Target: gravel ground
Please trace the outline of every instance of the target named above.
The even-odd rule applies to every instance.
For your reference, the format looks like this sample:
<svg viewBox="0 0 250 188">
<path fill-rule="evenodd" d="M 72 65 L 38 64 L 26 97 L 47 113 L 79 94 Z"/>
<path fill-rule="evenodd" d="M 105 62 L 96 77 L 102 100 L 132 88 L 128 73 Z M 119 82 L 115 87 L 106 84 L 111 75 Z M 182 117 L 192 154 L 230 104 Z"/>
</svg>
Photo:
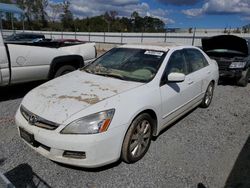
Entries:
<svg viewBox="0 0 250 188">
<path fill-rule="evenodd" d="M 2 88 L 0 91 L 0 170 L 18 187 L 88 187 L 92 188 L 97 187 L 178 187 L 182 188 L 185 187 L 211 188 L 220 187 L 250 187 L 250 98 L 250 85 L 246 88 L 238 87 L 230 85 L 221 85 L 216 88 L 214 99 L 209 109 L 205 109 L 197 108 L 180 120 L 154 140 L 146 156 L 140 161 L 131 165 L 121 162 L 102 168 L 91 170 L 64 166 L 53 162 L 41 156 L 24 144 L 18 136 L 14 120 L 15 112 L 23 97 L 29 90 L 37 85 L 37 83 L 16 86 L 9 88 Z"/>
</svg>

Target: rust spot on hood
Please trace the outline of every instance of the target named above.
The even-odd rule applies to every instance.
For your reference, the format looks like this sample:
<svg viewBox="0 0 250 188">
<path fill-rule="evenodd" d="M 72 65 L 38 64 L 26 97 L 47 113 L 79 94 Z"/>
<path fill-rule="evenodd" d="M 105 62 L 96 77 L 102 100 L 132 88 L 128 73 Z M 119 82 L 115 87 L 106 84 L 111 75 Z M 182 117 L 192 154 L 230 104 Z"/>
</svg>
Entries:
<svg viewBox="0 0 250 188">
<path fill-rule="evenodd" d="M 103 87 L 97 83 L 90 81 L 84 81 L 83 83 L 90 85 L 90 87 L 95 87 L 99 89 L 99 90 L 106 91 L 110 91 L 116 93 L 117 93 L 119 92 L 115 89 L 104 87 Z M 93 91 L 92 89 L 91 92 Z"/>
<path fill-rule="evenodd" d="M 76 100 L 80 102 L 84 102 L 90 104 L 95 104 L 101 101 L 97 95 L 87 95 L 90 97 L 86 98 L 82 98 L 81 96 L 71 96 L 64 95 L 57 97 L 60 99 L 71 99 Z"/>
</svg>

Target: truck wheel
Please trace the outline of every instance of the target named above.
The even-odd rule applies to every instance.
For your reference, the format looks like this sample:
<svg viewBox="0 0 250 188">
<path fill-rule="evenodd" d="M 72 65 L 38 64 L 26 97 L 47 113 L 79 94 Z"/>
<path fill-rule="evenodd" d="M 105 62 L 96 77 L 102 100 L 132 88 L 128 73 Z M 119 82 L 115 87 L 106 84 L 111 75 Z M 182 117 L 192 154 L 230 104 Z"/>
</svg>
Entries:
<svg viewBox="0 0 250 188">
<path fill-rule="evenodd" d="M 56 78 L 60 76 L 64 75 L 73 71 L 77 69 L 73 66 L 69 65 L 63 65 L 65 66 L 61 66 L 55 73 L 54 79 L 55 78 Z"/>
<path fill-rule="evenodd" d="M 145 113 L 140 115 L 132 122 L 132 123 L 127 132 L 123 143 L 122 150 L 121 158 L 127 163 L 133 163 L 141 159 L 146 153 L 147 152 L 151 142 L 153 121 L 150 115 L 149 115 Z"/>
<path fill-rule="evenodd" d="M 241 86 L 246 87 L 249 81 L 250 75 L 250 68 L 247 68 L 246 70 L 242 72 L 242 74 L 241 78 L 237 81 L 237 85 Z"/>
<path fill-rule="evenodd" d="M 214 89 L 214 84 L 212 81 L 208 86 L 208 87 L 205 94 L 201 104 L 200 103 L 200 107 L 204 108 L 208 108 L 210 105 L 213 97 Z"/>
</svg>

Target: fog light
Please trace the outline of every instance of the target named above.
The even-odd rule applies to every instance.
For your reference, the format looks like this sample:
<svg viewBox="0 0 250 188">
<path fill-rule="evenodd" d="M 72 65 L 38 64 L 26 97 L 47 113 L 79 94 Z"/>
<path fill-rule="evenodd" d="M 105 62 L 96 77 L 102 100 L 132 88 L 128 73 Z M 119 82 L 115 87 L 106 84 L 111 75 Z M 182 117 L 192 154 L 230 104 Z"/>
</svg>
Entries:
<svg viewBox="0 0 250 188">
<path fill-rule="evenodd" d="M 63 156 L 64 157 L 76 159 L 86 159 L 86 153 L 84 152 L 70 151 L 64 151 Z"/>
</svg>

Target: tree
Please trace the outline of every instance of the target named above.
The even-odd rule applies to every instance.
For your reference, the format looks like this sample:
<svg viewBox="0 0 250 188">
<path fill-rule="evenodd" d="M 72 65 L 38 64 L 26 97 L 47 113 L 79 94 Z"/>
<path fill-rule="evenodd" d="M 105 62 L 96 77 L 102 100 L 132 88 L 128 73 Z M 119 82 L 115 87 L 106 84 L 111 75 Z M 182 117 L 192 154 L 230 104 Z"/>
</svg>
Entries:
<svg viewBox="0 0 250 188">
<path fill-rule="evenodd" d="M 62 31 L 62 29 L 66 31 L 72 31 L 105 32 L 105 31 L 112 32 L 165 32 L 165 25 L 163 21 L 157 18 L 149 16 L 141 17 L 137 11 L 132 12 L 131 17 L 119 17 L 118 12 L 113 10 L 105 12 L 104 14 L 98 16 L 83 18 L 76 18 L 75 20 L 73 14 L 70 9 L 71 5 L 70 0 L 65 0 L 61 3 L 55 3 L 55 1 L 49 0 L 0 0 L 0 2 L 9 3 L 16 3 L 20 8 L 24 10 L 25 16 L 25 28 L 33 30 L 49 30 Z M 3 26 L 8 26 L 6 27 L 11 28 L 11 16 L 7 13 L 3 20 Z M 22 22 L 15 19 L 15 26 L 22 27 Z M 46 11 L 49 6 L 50 14 L 48 15 Z"/>
<path fill-rule="evenodd" d="M 51 4 L 53 3 L 49 4 L 49 8 L 50 7 L 52 11 L 51 15 L 51 19 L 52 23 L 55 23 L 55 21 L 60 13 L 62 12 L 63 8 L 63 7 L 62 3 L 58 3 L 54 4 L 55 3 Z"/>
<path fill-rule="evenodd" d="M 145 30 L 144 23 L 144 19 L 140 16 L 138 12 L 134 11 L 131 15 L 131 20 L 133 27 L 133 32 L 141 32 L 139 31 L 144 32 Z"/>
<path fill-rule="evenodd" d="M 108 26 L 107 32 L 111 32 L 110 31 L 111 17 L 109 13 L 109 12 L 106 11 L 104 15 L 103 16 L 104 19 Z"/>
<path fill-rule="evenodd" d="M 133 27 L 132 23 L 130 19 L 126 17 L 122 17 L 120 20 L 121 25 L 122 29 L 122 31 L 129 32 L 131 32 Z"/>
<path fill-rule="evenodd" d="M 135 19 L 139 17 L 139 13 L 135 11 L 130 15 L 132 16 L 130 17 Z"/>
<path fill-rule="evenodd" d="M 48 0 L 37 0 L 36 3 L 37 1 L 37 5 L 39 14 L 39 18 L 41 21 L 43 29 L 44 28 L 48 26 L 48 22 L 47 18 L 48 16 L 45 10 L 46 10 L 46 9 L 48 5 Z"/>
<path fill-rule="evenodd" d="M 17 0 L 15 1 L 19 6 L 20 8 L 24 10 L 25 14 L 25 17 L 28 23 L 27 25 L 31 28 L 29 29 L 39 29 L 46 28 L 48 25 L 48 16 L 46 12 L 46 9 L 48 5 L 48 0 L 35 0 L 37 1 L 29 0 Z"/>
<path fill-rule="evenodd" d="M 165 23 L 161 20 L 160 19 L 147 16 L 143 18 L 144 20 L 143 19 L 144 27 L 144 31 L 147 32 L 160 32 L 158 31 L 164 32 L 165 30 Z"/>
<path fill-rule="evenodd" d="M 61 21 L 64 29 L 73 29 L 74 27 L 74 20 L 72 12 L 70 10 L 70 1 L 66 0 L 64 0 L 62 7 L 63 8 L 63 12 L 60 17 L 61 17 Z"/>
<path fill-rule="evenodd" d="M 112 21 L 114 21 L 115 20 L 117 15 L 118 15 L 118 12 L 113 10 L 114 11 L 110 11 L 110 13 L 109 13 Z"/>
<path fill-rule="evenodd" d="M 119 14 L 115 11 L 109 11 L 111 12 L 106 11 L 104 15 L 103 16 L 103 17 L 105 21 L 108 25 L 108 27 L 107 31 L 110 32 L 111 29 L 112 31 L 112 27 L 113 28 L 115 24 L 114 23 L 116 20 L 116 16 Z"/>
</svg>

